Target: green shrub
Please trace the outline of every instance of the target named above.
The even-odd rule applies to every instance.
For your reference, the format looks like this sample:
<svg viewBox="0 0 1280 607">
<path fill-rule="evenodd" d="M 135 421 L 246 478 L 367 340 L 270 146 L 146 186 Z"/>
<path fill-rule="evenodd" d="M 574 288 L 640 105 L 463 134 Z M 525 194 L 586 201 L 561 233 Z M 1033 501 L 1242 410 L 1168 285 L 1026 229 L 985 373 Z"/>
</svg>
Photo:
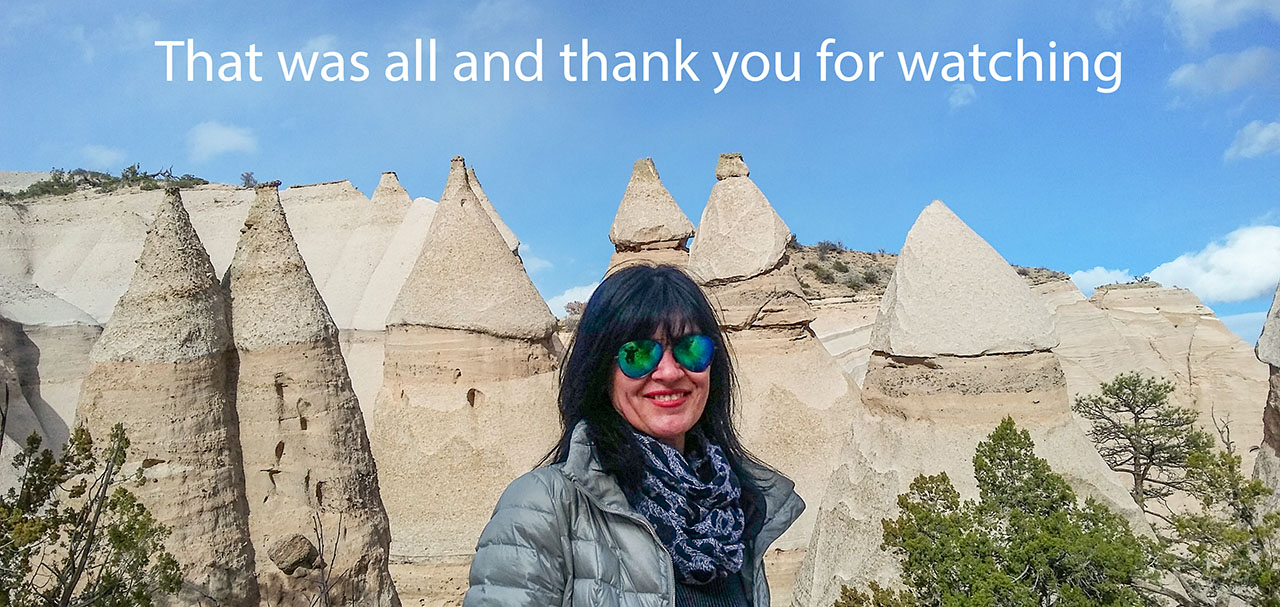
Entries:
<svg viewBox="0 0 1280 607">
<path fill-rule="evenodd" d="M 880 283 L 880 274 L 875 268 L 868 268 L 863 273 L 862 277 L 865 283 L 872 285 Z"/>
<path fill-rule="evenodd" d="M 855 276 L 846 280 L 843 284 L 847 287 L 854 291 L 859 291 L 866 287 L 866 285 L 859 277 Z"/>
<path fill-rule="evenodd" d="M 849 272 L 849 267 L 843 262 L 837 259 L 832 262 L 831 266 L 833 270 L 839 273 L 845 273 Z"/>
</svg>

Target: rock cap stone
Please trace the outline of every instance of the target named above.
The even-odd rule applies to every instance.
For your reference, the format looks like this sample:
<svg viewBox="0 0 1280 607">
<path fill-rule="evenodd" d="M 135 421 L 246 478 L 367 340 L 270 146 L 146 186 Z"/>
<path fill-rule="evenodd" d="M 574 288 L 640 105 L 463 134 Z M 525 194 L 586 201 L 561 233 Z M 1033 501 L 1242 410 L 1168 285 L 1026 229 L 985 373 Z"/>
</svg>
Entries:
<svg viewBox="0 0 1280 607">
<path fill-rule="evenodd" d="M 940 201 L 935 200 L 923 210 L 908 233 L 893 274 L 886 288 L 872 332 L 871 349 L 895 356 L 932 357 L 941 355 L 970 356 L 989 354 L 1046 351 L 1059 344 L 1049 312 L 1003 257 Z"/>
<path fill-rule="evenodd" d="M 750 278 L 776 268 L 784 257 L 786 245 L 791 236 L 790 230 L 748 175 L 740 154 L 721 155 L 721 163 L 727 167 L 717 167 L 718 182 L 714 185 L 697 229 L 697 235 L 690 249 L 689 272 L 705 284 Z"/>
<path fill-rule="evenodd" d="M 418 325 L 474 331 L 504 337 L 531 340 L 545 340 L 554 329 L 555 320 L 546 304 L 530 280 L 517 256 L 513 255 L 466 181 L 464 164 L 458 156 L 454 161 L 444 193 L 434 214 L 426 243 L 387 318 L 387 325 Z"/>
<path fill-rule="evenodd" d="M 1258 359 L 1274 367 L 1280 367 L 1280 284 L 1278 286 L 1255 349 Z"/>
<path fill-rule="evenodd" d="M 378 223 L 394 223 L 400 221 L 412 203 L 412 198 L 398 180 L 397 173 L 390 171 L 382 173 L 379 182 L 371 196 L 370 200 L 373 207 L 373 220 Z"/>
<path fill-rule="evenodd" d="M 717 181 L 733 177 L 749 177 L 749 169 L 740 153 L 724 153 L 719 156 L 717 163 L 715 174 Z"/>
<path fill-rule="evenodd" d="M 692 223 L 680 208 L 661 180 L 651 158 L 642 158 L 634 163 L 632 173 L 611 228 L 609 237 L 619 251 L 635 248 L 646 244 L 667 241 L 679 241 L 692 237 L 695 231 Z"/>
<path fill-rule="evenodd" d="M 231 298 L 231 327 L 236 348 L 243 350 L 254 350 L 296 344 L 316 343 L 327 338 L 337 339 L 337 329 L 308 269 L 290 229 L 277 189 L 279 181 L 257 186 L 256 198 L 247 215 L 226 280 Z"/>
<path fill-rule="evenodd" d="M 218 354 L 227 350 L 231 344 L 226 318 L 226 299 L 208 255 L 192 225 L 177 188 L 169 188 L 165 193 L 146 236 L 137 265 L 128 288 L 116 304 L 114 312 L 91 353 L 91 361 L 179 362 Z"/>
</svg>

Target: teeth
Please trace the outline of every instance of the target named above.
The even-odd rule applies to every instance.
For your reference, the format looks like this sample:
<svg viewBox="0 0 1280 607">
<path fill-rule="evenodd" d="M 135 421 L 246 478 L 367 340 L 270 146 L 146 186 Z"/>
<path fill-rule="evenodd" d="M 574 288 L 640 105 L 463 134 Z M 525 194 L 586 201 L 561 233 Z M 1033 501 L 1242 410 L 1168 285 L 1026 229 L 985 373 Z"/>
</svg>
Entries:
<svg viewBox="0 0 1280 607">
<path fill-rule="evenodd" d="M 652 397 L 654 400 L 665 401 L 673 401 L 678 399 L 683 396 L 679 394 L 668 394 L 666 395 L 656 395 Z"/>
</svg>

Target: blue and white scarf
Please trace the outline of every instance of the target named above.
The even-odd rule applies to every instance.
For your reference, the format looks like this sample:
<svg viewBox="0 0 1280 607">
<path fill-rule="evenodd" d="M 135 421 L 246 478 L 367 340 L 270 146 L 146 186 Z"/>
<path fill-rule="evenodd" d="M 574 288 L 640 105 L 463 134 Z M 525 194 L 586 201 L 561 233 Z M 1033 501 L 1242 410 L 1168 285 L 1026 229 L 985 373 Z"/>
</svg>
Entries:
<svg viewBox="0 0 1280 607">
<path fill-rule="evenodd" d="M 697 432 L 688 433 L 686 440 L 690 440 L 688 459 L 677 450 L 643 433 L 635 432 L 646 460 L 644 474 L 639 490 L 631 499 L 633 508 L 650 522 L 672 558 L 677 581 L 687 584 L 705 584 L 741 571 L 745 549 L 743 539 L 745 519 L 740 500 L 742 494 L 738 479 L 719 446 L 706 440 Z"/>
</svg>

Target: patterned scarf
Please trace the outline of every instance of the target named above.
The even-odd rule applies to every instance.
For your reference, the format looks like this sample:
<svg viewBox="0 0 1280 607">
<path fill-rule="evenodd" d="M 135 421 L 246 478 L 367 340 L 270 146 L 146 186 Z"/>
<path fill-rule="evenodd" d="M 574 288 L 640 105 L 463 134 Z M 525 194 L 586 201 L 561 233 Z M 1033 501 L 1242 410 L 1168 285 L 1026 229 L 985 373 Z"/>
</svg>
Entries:
<svg viewBox="0 0 1280 607">
<path fill-rule="evenodd" d="M 651 523 L 673 560 L 677 581 L 687 584 L 705 584 L 738 572 L 744 565 L 744 514 L 740 503 L 741 489 L 737 478 L 719 446 L 706 440 L 697 432 L 690 432 L 685 440 L 690 440 L 688 460 L 676 449 L 637 431 L 636 436 L 645 456 L 646 464 L 639 492 L 631 497 L 632 507 Z"/>
</svg>

